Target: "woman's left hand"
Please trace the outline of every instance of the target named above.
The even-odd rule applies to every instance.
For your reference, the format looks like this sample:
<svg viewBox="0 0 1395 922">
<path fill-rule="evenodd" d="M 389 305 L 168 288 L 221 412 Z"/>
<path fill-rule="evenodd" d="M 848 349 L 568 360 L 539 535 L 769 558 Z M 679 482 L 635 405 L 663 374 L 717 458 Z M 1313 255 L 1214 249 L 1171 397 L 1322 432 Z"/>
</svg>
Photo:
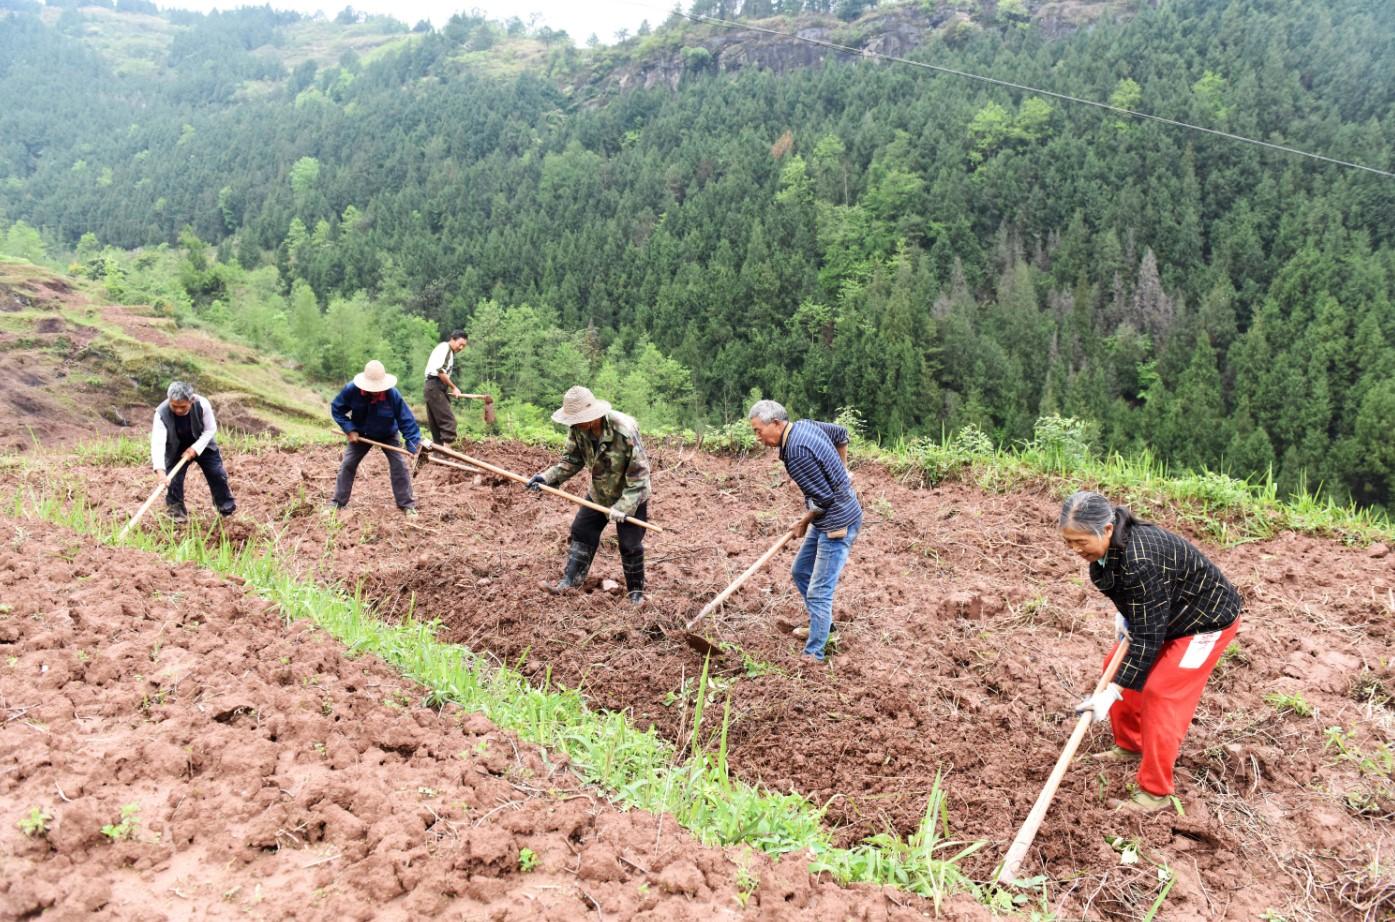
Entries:
<svg viewBox="0 0 1395 922">
<path fill-rule="evenodd" d="M 1080 715 L 1090 714 L 1092 723 L 1108 719 L 1109 712 L 1113 705 L 1122 699 L 1120 686 L 1111 682 L 1105 689 L 1085 699 L 1075 706 L 1075 712 Z"/>
</svg>

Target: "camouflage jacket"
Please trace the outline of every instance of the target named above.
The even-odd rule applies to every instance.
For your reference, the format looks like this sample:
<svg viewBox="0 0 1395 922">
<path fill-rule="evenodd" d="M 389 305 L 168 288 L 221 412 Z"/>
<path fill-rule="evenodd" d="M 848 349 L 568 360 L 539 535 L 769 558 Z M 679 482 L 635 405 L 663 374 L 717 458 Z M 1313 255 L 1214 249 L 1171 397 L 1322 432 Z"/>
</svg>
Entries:
<svg viewBox="0 0 1395 922">
<path fill-rule="evenodd" d="M 552 487 L 563 483 L 584 468 L 591 471 L 590 499 L 599 504 L 611 506 L 630 516 L 651 496 L 650 469 L 636 420 L 626 415 L 612 410 L 606 416 L 598 439 L 593 439 L 590 434 L 576 427 L 571 428 L 564 446 L 562 461 L 543 472 L 546 483 Z"/>
</svg>

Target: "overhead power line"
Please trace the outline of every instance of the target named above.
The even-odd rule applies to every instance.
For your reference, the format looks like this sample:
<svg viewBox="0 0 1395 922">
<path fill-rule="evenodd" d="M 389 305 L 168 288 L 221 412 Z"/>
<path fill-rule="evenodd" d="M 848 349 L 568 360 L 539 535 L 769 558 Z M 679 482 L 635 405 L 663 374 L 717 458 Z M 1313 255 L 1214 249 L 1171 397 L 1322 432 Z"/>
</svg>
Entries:
<svg viewBox="0 0 1395 922">
<path fill-rule="evenodd" d="M 1083 105 L 1142 120 L 1148 120 L 1184 129 L 1362 171 L 1389 178 L 1395 178 L 1395 172 L 1279 144 L 1097 101 L 944 66 L 882 53 L 766 27 L 698 14 L 683 13 L 675 8 L 667 12 L 678 12 L 691 21 L 716 25 L 730 29 L 740 29 L 784 38 L 867 59 L 874 59 L 901 64 Z"/>
</svg>

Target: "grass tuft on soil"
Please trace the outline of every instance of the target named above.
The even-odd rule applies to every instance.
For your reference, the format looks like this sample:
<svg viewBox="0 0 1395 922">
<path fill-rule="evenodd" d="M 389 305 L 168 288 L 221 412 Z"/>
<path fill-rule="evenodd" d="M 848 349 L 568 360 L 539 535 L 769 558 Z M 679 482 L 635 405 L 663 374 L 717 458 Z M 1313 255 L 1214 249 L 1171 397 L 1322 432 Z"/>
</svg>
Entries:
<svg viewBox="0 0 1395 922">
<path fill-rule="evenodd" d="M 704 717 L 709 672 L 701 672 L 689 739 L 680 750 L 651 729 L 641 731 L 622 713 L 592 710 L 579 691 L 554 684 L 548 677 L 538 688 L 516 670 L 436 637 L 439 624 L 407 618 L 397 624 L 381 621 L 359 592 L 300 580 L 283 561 L 273 540 L 230 541 L 218 526 L 177 531 L 169 524 L 119 537 L 122 524 L 100 515 L 81 492 L 46 481 L 16 490 L 9 509 L 15 517 L 48 521 L 109 545 L 130 546 L 241 580 L 247 588 L 276 605 L 287 622 L 308 620 L 340 641 L 352 655 L 375 655 L 426 689 L 423 704 L 433 707 L 449 702 L 481 713 L 524 740 L 564 754 L 576 775 L 602 789 L 618 805 L 669 814 L 706 844 L 747 845 L 774 856 L 808 850 L 814 872 L 827 872 L 843 883 L 887 884 L 929 898 L 937 906 L 960 892 L 986 902 L 1001 896 L 977 885 L 956 864 L 982 846 L 948 839 L 946 794 L 937 777 L 920 829 L 907 840 L 885 832 L 851 848 L 835 848 L 820 809 L 798 794 L 783 794 L 732 778 L 727 761 L 727 735 L 731 720 L 730 701 L 725 702 L 720 727 L 710 731 Z"/>
</svg>

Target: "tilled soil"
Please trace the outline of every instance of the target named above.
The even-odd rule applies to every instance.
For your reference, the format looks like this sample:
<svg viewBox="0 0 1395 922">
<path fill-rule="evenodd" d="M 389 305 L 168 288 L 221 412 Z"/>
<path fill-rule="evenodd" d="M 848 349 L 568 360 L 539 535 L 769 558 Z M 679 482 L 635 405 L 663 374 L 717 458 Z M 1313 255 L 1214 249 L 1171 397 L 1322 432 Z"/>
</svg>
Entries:
<svg viewBox="0 0 1395 922">
<path fill-rule="evenodd" d="M 421 691 L 372 658 L 350 659 L 334 641 L 302 623 L 291 627 L 239 586 L 188 565 L 173 566 L 141 552 L 96 547 L 55 526 L 0 518 L 0 656 L 0 818 L 0 918 L 264 919 L 617 919 L 708 920 L 741 916 L 738 894 L 752 890 L 746 910 L 757 918 L 921 919 L 926 903 L 901 893 L 814 880 L 798 855 L 776 862 L 742 849 L 704 848 L 669 819 L 637 811 L 621 812 L 578 783 L 560 758 L 519 742 L 476 713 L 419 707 Z M 950 910 L 951 918 L 984 919 L 987 911 L 961 898 Z M 23 835 L 17 822 L 38 807 L 47 830 Z"/>
<path fill-rule="evenodd" d="M 1088 692 L 1112 637 L 1111 609 L 1055 534 L 1059 498 L 1046 492 L 987 493 L 967 484 L 912 490 L 872 464 L 854 474 L 867 516 L 834 605 L 843 648 L 827 670 L 800 669 L 799 643 L 775 625 L 802 620 L 802 608 L 789 580 L 790 549 L 734 596 L 706 628 L 711 637 L 737 645 L 713 664 L 732 706 L 730 761 L 740 776 L 827 803 L 827 817 L 845 843 L 888 829 L 914 831 L 937 773 L 950 791 L 949 823 L 957 838 L 989 841 L 968 866 L 985 880 L 1032 804 L 1074 722 L 1069 707 Z M 1252 919 L 1271 909 L 1290 918 L 1352 918 L 1395 886 L 1369 867 L 1391 829 L 1390 773 L 1360 762 L 1392 739 L 1395 554 L 1288 534 L 1223 550 L 1193 536 L 1248 599 L 1237 650 L 1214 675 L 1177 767 L 1183 810 L 1141 819 L 1112 811 L 1131 779 L 1129 770 L 1079 762 L 1068 775 L 1022 872 L 1056 879 L 1051 902 L 1064 917 L 1138 919 L 1161 890 L 1157 863 L 1177 873 L 1163 919 Z M 800 512 L 799 498 L 772 455 L 734 459 L 657 446 L 651 517 L 668 531 L 648 538 L 650 601 L 637 612 L 606 581 L 624 585 L 612 532 L 608 533 L 584 591 L 556 598 L 543 588 L 560 574 L 573 507 L 495 478 L 473 477 L 428 466 L 416 481 L 421 517 L 405 520 L 391 504 L 384 462 L 375 456 L 363 464 L 353 504 L 336 521 L 322 514 L 339 461 L 336 448 L 227 458 L 242 513 L 232 533 L 275 535 L 306 571 L 360 586 L 385 612 L 441 619 L 444 636 L 584 691 L 595 706 L 623 710 L 674 739 L 686 738 L 701 661 L 674 632 L 761 553 Z M 80 469 L 71 473 L 112 512 L 129 512 L 149 486 L 136 470 Z M 495 464 L 528 474 L 551 463 L 547 450 L 490 442 L 465 448 Z M 1265 695 L 1300 694 L 1313 714 L 1282 713 Z M 1347 730 L 1346 758 L 1325 731 L 1336 725 Z M 1106 748 L 1107 728 L 1095 728 L 1085 748 Z M 192 487 L 190 510 L 204 503 L 202 487 Z M 584 491 L 585 474 L 568 487 Z"/>
</svg>

